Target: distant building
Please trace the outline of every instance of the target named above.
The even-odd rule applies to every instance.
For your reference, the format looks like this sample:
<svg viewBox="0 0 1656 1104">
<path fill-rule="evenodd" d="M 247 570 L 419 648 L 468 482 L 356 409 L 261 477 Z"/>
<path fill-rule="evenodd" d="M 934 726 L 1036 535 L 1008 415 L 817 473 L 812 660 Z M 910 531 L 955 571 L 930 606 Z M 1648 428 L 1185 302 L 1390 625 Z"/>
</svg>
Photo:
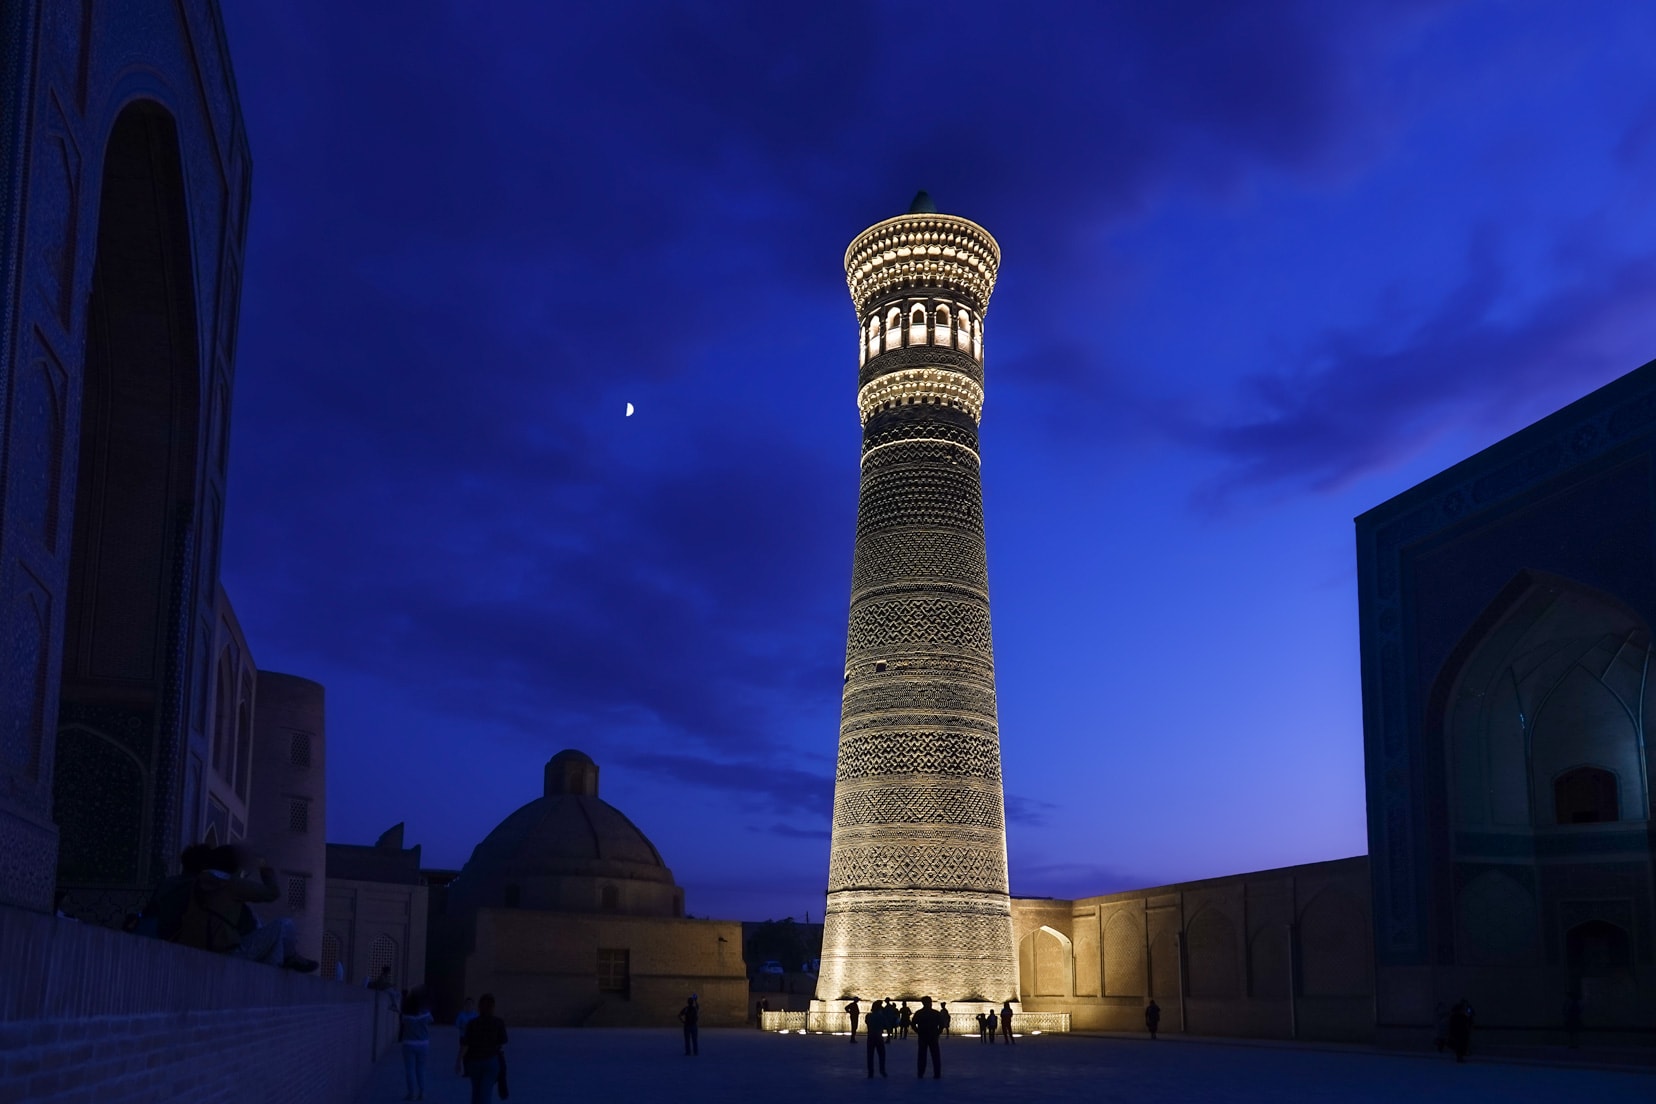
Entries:
<svg viewBox="0 0 1656 1104">
<path fill-rule="evenodd" d="M 295 676 L 260 671 L 256 676 L 257 706 L 253 719 L 251 804 L 249 814 L 249 836 L 262 850 L 262 854 L 275 870 L 284 896 L 272 906 L 263 906 L 261 910 L 293 918 L 300 955 L 320 960 L 323 926 L 323 891 L 326 861 L 326 731 L 323 686 Z"/>
<path fill-rule="evenodd" d="M 543 794 L 506 818 L 477 847 L 460 873 L 430 872 L 438 887 L 431 927 L 427 976 L 440 1016 L 452 1015 L 465 997 L 492 991 L 514 1024 L 549 1026 L 671 1024 L 690 993 L 697 993 L 706 1025 L 739 1025 L 746 1019 L 747 987 L 740 923 L 685 919 L 683 894 L 656 848 L 626 816 L 598 796 L 598 766 L 582 752 L 569 750 L 552 757 L 544 771 Z"/>
<path fill-rule="evenodd" d="M 322 977 L 333 976 L 337 964 L 344 964 L 346 980 L 356 983 L 376 978 L 389 966 L 393 983 L 404 991 L 426 983 L 428 891 L 420 870 L 420 847 L 403 848 L 404 827 L 400 823 L 385 831 L 373 846 L 330 843 L 326 849 L 326 901 L 319 959 Z"/>
</svg>

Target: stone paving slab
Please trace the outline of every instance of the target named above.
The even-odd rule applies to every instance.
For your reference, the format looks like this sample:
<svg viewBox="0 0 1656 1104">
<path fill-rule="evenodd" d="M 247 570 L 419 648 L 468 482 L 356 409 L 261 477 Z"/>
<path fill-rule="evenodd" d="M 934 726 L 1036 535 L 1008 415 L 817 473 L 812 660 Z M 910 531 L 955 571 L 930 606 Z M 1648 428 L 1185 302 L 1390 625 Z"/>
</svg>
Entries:
<svg viewBox="0 0 1656 1104">
<path fill-rule="evenodd" d="M 511 1031 L 512 1104 L 578 1100 L 699 1104 L 768 1100 L 799 1104 L 851 1104 L 972 1099 L 992 1104 L 1091 1101 L 1149 1104 L 1195 1101 L 1229 1104 L 1288 1101 L 1337 1101 L 1343 1104 L 1449 1104 L 1590 1101 L 1594 1104 L 1647 1104 L 1656 1099 L 1656 1074 L 1471 1061 L 1459 1067 L 1449 1058 L 1342 1050 L 1243 1047 L 1191 1041 L 1044 1036 L 991 1047 L 965 1036 L 943 1041 L 944 1079 L 916 1082 L 914 1041 L 892 1043 L 888 1052 L 889 1079 L 865 1080 L 863 1043 L 830 1036 L 783 1036 L 736 1029 L 702 1031 L 700 1057 L 684 1058 L 679 1032 L 665 1029 L 520 1029 Z M 432 1104 L 466 1104 L 470 1084 L 452 1075 L 455 1041 L 451 1029 L 434 1031 L 432 1080 L 424 1099 Z M 378 1065 L 358 1104 L 401 1101 L 405 1093 L 399 1055 L 393 1054 Z"/>
</svg>

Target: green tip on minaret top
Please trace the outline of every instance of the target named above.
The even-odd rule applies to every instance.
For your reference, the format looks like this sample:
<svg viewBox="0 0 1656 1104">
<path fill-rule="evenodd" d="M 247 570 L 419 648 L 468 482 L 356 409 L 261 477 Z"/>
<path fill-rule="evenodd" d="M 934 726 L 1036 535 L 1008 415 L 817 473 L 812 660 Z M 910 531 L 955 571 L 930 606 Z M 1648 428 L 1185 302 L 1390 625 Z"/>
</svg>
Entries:
<svg viewBox="0 0 1656 1104">
<path fill-rule="evenodd" d="M 909 214 L 938 213 L 938 209 L 927 191 L 923 189 L 917 192 L 907 212 Z"/>
</svg>

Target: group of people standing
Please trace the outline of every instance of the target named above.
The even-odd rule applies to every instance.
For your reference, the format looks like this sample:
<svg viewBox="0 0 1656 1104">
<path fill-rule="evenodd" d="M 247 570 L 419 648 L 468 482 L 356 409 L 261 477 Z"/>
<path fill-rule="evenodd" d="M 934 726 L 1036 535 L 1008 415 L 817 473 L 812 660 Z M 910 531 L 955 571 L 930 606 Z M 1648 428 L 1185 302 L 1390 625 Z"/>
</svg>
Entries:
<svg viewBox="0 0 1656 1104">
<path fill-rule="evenodd" d="M 867 1017 L 865 1034 L 867 1050 L 867 1077 L 872 1079 L 877 1062 L 880 1076 L 886 1077 L 886 1047 L 888 1040 L 899 1036 L 906 1039 L 911 1029 L 918 1039 L 917 1076 L 925 1077 L 929 1059 L 934 1078 L 941 1078 L 941 1060 L 939 1037 L 947 1031 L 949 1019 L 945 1004 L 942 1009 L 933 1009 L 930 996 L 920 998 L 920 1009 L 910 1012 L 905 1000 L 901 1009 L 891 1000 L 875 1002 Z M 861 1012 L 858 1000 L 854 999 L 845 1006 L 851 1022 L 851 1041 L 854 1045 Z"/>
<path fill-rule="evenodd" d="M 912 1029 L 918 1039 L 917 1076 L 924 1078 L 929 1059 L 934 1078 L 941 1078 L 940 1036 L 949 1033 L 951 1018 L 946 1001 L 933 1010 L 931 996 L 921 997 L 919 1010 L 911 1010 L 906 999 L 899 1005 L 894 1000 L 875 1001 L 867 1013 L 864 1033 L 867 1051 L 867 1077 L 872 1079 L 877 1064 L 881 1077 L 886 1076 L 886 1048 L 889 1041 L 908 1038 Z M 993 1009 L 977 1015 L 979 1041 L 993 1043 L 997 1031 L 1010 1043 L 1014 1041 L 1012 1026 L 1014 1011 L 1009 1001 L 1004 1003 L 998 1013 Z M 860 1001 L 854 998 L 844 1006 L 850 1020 L 850 1042 L 855 1045 L 859 1024 L 864 1021 Z"/>
<path fill-rule="evenodd" d="M 1004 1002 L 998 1014 L 992 1007 L 987 1013 L 978 1013 L 977 1018 L 980 1041 L 991 1044 L 995 1042 L 997 1032 L 1010 1044 L 1015 1042 L 1012 1026 L 1014 1012 L 1009 1002 Z"/>
</svg>

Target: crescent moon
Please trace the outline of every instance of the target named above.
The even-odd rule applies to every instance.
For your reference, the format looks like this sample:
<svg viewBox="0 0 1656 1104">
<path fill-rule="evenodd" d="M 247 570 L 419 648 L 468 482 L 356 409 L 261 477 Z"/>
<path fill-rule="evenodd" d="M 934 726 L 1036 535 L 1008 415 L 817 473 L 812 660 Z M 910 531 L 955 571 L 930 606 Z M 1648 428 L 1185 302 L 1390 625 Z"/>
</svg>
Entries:
<svg viewBox="0 0 1656 1104">
<path fill-rule="evenodd" d="M 634 406 L 631 402 L 626 403 L 625 416 L 630 417 L 634 414 Z"/>
</svg>

